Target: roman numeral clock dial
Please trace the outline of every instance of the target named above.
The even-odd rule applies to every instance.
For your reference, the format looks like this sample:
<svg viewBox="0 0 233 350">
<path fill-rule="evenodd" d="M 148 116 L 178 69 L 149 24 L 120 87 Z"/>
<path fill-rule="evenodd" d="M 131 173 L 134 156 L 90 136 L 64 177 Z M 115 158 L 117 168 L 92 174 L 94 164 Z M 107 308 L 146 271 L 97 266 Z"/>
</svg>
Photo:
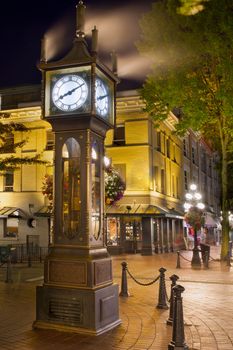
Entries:
<svg viewBox="0 0 233 350">
<path fill-rule="evenodd" d="M 96 79 L 96 108 L 97 114 L 98 114 L 103 117 L 106 117 L 109 111 L 109 95 L 107 87 L 105 83 L 100 79 Z"/>
<path fill-rule="evenodd" d="M 88 95 L 88 87 L 86 82 L 83 78 L 78 75 L 74 74 L 67 74 L 58 79 L 55 83 L 52 89 L 52 99 L 53 103 L 59 110 L 67 112 L 77 110 L 84 105 L 87 99 Z"/>
</svg>

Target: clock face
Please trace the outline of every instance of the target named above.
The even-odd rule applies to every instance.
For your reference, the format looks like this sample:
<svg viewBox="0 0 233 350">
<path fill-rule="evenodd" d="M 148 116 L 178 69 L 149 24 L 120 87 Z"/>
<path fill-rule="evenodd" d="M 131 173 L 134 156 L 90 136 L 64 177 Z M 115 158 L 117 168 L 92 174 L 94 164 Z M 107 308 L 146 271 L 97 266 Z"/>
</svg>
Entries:
<svg viewBox="0 0 233 350">
<path fill-rule="evenodd" d="M 64 75 L 56 81 L 52 89 L 52 100 L 54 104 L 59 110 L 68 112 L 76 110 L 83 106 L 83 105 L 87 99 L 88 95 L 88 89 L 87 84 L 83 78 L 76 74 L 68 74 Z"/>
<path fill-rule="evenodd" d="M 104 117 L 108 114 L 109 110 L 109 97 L 108 90 L 106 85 L 101 79 L 97 78 L 96 81 L 96 110 L 99 115 Z"/>
</svg>

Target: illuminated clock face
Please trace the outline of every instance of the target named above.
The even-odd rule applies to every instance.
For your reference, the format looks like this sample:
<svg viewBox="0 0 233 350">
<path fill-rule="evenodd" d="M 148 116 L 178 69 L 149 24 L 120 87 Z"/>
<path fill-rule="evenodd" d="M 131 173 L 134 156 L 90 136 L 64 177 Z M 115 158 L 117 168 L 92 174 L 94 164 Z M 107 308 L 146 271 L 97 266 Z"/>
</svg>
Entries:
<svg viewBox="0 0 233 350">
<path fill-rule="evenodd" d="M 96 108 L 97 114 L 104 117 L 108 114 L 109 108 L 109 96 L 106 84 L 101 80 L 100 79 L 96 79 Z"/>
<path fill-rule="evenodd" d="M 73 111 L 78 109 L 83 106 L 88 96 L 88 88 L 87 84 L 83 78 L 75 74 L 67 74 L 58 79 L 55 83 L 52 89 L 52 100 L 55 106 L 60 110 L 67 112 Z"/>
</svg>

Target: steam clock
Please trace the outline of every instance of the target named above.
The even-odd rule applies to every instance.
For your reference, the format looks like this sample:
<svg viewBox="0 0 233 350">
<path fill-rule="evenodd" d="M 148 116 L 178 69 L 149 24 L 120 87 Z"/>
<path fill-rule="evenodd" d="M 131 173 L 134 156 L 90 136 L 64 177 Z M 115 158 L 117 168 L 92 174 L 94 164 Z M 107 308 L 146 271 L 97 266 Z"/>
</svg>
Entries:
<svg viewBox="0 0 233 350">
<path fill-rule="evenodd" d="M 114 126 L 115 112 L 115 87 L 117 80 L 116 76 L 98 60 L 96 52 L 97 42 L 97 31 L 95 27 L 92 32 L 92 50 L 88 49 L 84 33 L 84 17 L 85 7 L 81 0 L 77 6 L 77 16 L 76 35 L 72 48 L 67 55 L 58 61 L 48 62 L 42 57 L 39 67 L 43 75 L 42 99 L 43 103 L 43 118 L 51 123 L 55 136 L 55 173 L 54 196 L 54 235 L 44 267 L 44 285 L 37 287 L 37 299 L 35 328 L 46 328 L 98 335 L 112 329 L 120 323 L 118 305 L 118 286 L 112 283 L 112 262 L 107 252 L 104 242 L 104 168 L 103 164 L 104 154 L 104 140 L 106 131 Z"/>
</svg>

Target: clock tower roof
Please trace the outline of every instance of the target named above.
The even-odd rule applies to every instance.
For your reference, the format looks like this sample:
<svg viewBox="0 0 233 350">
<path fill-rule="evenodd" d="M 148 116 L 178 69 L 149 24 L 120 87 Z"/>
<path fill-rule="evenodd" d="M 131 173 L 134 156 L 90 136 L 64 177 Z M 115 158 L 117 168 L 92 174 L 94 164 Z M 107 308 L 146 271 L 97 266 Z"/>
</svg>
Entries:
<svg viewBox="0 0 233 350">
<path fill-rule="evenodd" d="M 46 56 L 46 37 L 42 40 L 41 53 L 41 59 L 38 68 L 43 71 L 64 68 L 81 66 L 94 64 L 98 67 L 104 72 L 112 79 L 118 83 L 117 73 L 114 68 L 114 63 L 113 66 L 113 71 L 100 61 L 97 56 L 98 36 L 98 31 L 95 26 L 92 32 L 92 46 L 89 50 L 88 45 L 85 39 L 85 34 L 84 30 L 85 24 L 85 13 L 86 7 L 82 0 L 80 0 L 76 8 L 76 35 L 73 41 L 73 45 L 69 52 L 65 56 L 58 60 L 54 60 L 47 61 Z"/>
</svg>

